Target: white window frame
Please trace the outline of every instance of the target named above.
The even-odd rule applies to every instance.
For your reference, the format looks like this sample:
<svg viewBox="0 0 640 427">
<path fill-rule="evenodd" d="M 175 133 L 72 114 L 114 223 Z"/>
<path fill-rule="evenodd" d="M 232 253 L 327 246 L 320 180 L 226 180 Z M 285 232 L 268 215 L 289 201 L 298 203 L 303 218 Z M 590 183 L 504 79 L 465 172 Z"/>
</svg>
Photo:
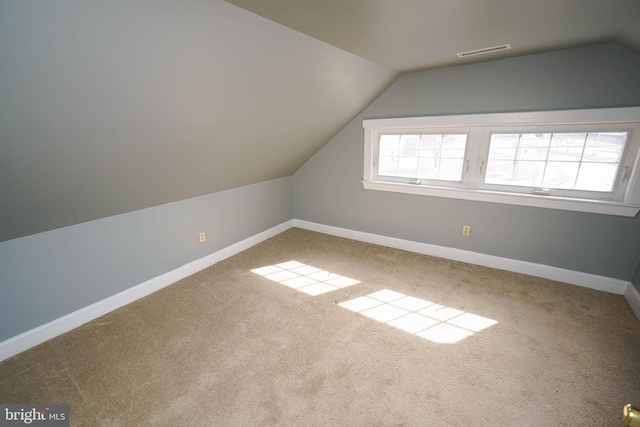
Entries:
<svg viewBox="0 0 640 427">
<path fill-rule="evenodd" d="M 575 211 L 633 217 L 640 211 L 640 111 L 640 107 L 618 108 L 482 114 L 374 119 L 363 120 L 365 138 L 364 151 L 364 168 L 363 185 L 365 189 L 431 196 Z M 535 125 L 540 129 L 576 132 L 580 129 L 590 130 L 605 129 L 612 125 L 616 129 L 630 132 L 619 168 L 615 189 L 609 200 L 570 197 L 566 192 L 553 190 L 550 195 L 525 193 L 515 187 L 484 184 L 482 161 L 487 161 L 490 133 L 525 133 Z M 380 135 L 387 134 L 410 133 L 468 133 L 465 161 L 470 166 L 465 168 L 461 182 L 423 182 L 411 180 L 386 179 L 377 175 L 378 147 Z M 586 196 L 588 192 L 580 192 Z"/>
<path fill-rule="evenodd" d="M 429 134 L 463 134 L 467 135 L 466 150 L 465 159 L 469 156 L 471 143 L 469 141 L 476 140 L 479 136 L 479 128 L 468 128 L 464 129 L 458 128 L 439 128 L 436 130 L 420 128 L 416 129 L 402 129 L 401 133 L 396 130 L 391 131 L 387 130 L 378 130 L 374 144 L 377 146 L 380 136 L 387 134 L 402 134 L 406 135 Z M 445 185 L 452 188 L 465 188 L 468 184 L 464 181 L 467 175 L 463 171 L 463 181 L 448 181 L 440 179 L 421 179 L 420 183 L 430 186 L 434 186 Z M 382 176 L 377 174 L 377 158 L 373 170 L 373 181 L 380 181 L 402 183 L 406 184 L 416 181 L 415 179 L 390 176 Z"/>
</svg>

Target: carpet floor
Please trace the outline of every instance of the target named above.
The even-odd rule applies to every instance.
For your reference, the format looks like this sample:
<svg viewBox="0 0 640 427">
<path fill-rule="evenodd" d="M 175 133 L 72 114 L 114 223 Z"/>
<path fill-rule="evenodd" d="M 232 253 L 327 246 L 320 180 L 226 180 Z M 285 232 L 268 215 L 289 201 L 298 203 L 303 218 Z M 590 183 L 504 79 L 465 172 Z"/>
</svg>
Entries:
<svg viewBox="0 0 640 427">
<path fill-rule="evenodd" d="M 624 403 L 640 404 L 640 324 L 622 296 L 543 279 L 431 257 L 293 228 L 177 283 L 0 363 L 0 403 L 70 403 L 72 426 L 619 426 Z"/>
</svg>

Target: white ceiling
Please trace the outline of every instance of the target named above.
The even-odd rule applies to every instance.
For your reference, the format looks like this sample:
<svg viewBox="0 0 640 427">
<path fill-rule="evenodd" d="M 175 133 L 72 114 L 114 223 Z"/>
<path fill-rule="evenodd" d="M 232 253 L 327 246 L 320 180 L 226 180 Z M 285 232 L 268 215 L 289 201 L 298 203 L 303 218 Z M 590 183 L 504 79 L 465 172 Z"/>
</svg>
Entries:
<svg viewBox="0 0 640 427">
<path fill-rule="evenodd" d="M 613 42 L 640 54 L 640 1 L 636 0 L 225 0 L 231 3 L 293 29 L 401 73 L 446 66 L 606 42 Z M 455 53 L 494 46 L 511 43 L 512 50 L 480 56 L 459 59 Z"/>
</svg>

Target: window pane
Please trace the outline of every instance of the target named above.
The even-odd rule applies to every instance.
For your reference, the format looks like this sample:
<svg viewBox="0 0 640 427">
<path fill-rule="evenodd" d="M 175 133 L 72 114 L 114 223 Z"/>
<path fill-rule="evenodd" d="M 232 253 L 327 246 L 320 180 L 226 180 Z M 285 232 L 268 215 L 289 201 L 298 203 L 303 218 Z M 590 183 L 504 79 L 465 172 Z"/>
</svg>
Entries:
<svg viewBox="0 0 640 427">
<path fill-rule="evenodd" d="M 419 135 L 400 135 L 400 156 L 406 156 L 417 157 L 419 152 L 418 153 L 418 149 Z"/>
<path fill-rule="evenodd" d="M 492 161 L 490 160 L 488 164 L 484 183 L 504 185 L 512 185 L 513 176 L 515 169 L 515 161 L 509 160 L 498 160 Z"/>
<path fill-rule="evenodd" d="M 380 155 L 383 156 L 393 157 L 399 155 L 399 149 L 400 135 L 382 135 L 380 139 Z"/>
<path fill-rule="evenodd" d="M 583 161 L 610 162 L 619 162 L 622 154 L 626 137 L 626 133 L 590 133 L 587 140 L 584 152 Z"/>
<path fill-rule="evenodd" d="M 489 156 L 489 161 L 494 160 L 515 160 L 520 136 L 519 134 L 495 134 L 491 136 L 491 142 Z"/>
<path fill-rule="evenodd" d="M 546 168 L 542 186 L 546 188 L 573 189 L 575 184 L 579 166 L 579 162 L 548 162 Z"/>
<path fill-rule="evenodd" d="M 442 152 L 442 157 L 451 158 L 455 158 L 460 159 L 464 158 L 466 145 L 466 134 L 460 134 L 458 135 L 444 135 L 443 139 Z"/>
<path fill-rule="evenodd" d="M 423 179 L 438 179 L 440 166 L 440 158 L 421 158 L 419 164 L 418 178 Z"/>
<path fill-rule="evenodd" d="M 572 161 L 579 162 L 582 155 L 587 134 L 585 133 L 557 133 L 553 135 L 550 147 L 549 155 L 548 159 L 558 161 Z"/>
<path fill-rule="evenodd" d="M 514 174 L 513 185 L 541 187 L 543 174 L 544 172 L 545 162 L 541 161 L 521 161 L 516 163 L 515 172 Z"/>
<path fill-rule="evenodd" d="M 458 181 L 462 178 L 463 159 L 441 159 L 440 173 L 438 178 L 442 180 Z"/>
<path fill-rule="evenodd" d="M 418 164 L 418 157 L 402 157 L 399 159 L 398 176 L 409 177 L 413 178 L 417 176 Z"/>
<path fill-rule="evenodd" d="M 442 135 L 421 135 L 420 146 L 420 157 L 439 157 L 440 152 L 442 144 Z"/>
<path fill-rule="evenodd" d="M 583 190 L 607 192 L 613 190 L 614 181 L 617 171 L 617 164 L 603 163 L 592 163 L 586 162 L 581 165 L 575 189 L 579 190 Z"/>
<path fill-rule="evenodd" d="M 397 176 L 400 141 L 400 135 L 382 135 L 380 139 L 379 156 L 379 169 L 378 173 L 381 175 L 393 176 Z"/>
<path fill-rule="evenodd" d="M 378 175 L 406 178 L 415 178 L 460 181 L 462 177 L 462 170 L 465 153 L 467 134 L 423 134 L 421 135 L 384 135 L 380 136 Z"/>
<path fill-rule="evenodd" d="M 385 176 L 397 176 L 397 172 L 398 166 L 397 158 L 387 158 L 381 157 L 380 162 L 378 174 Z"/>
<path fill-rule="evenodd" d="M 518 154 L 518 159 L 531 160 L 545 160 L 547 157 L 549 146 L 551 138 L 551 134 L 522 134 L 520 141 L 520 148 Z"/>
<path fill-rule="evenodd" d="M 400 135 L 400 154 L 398 172 L 398 176 L 416 178 L 418 170 L 419 143 L 420 135 Z"/>
</svg>

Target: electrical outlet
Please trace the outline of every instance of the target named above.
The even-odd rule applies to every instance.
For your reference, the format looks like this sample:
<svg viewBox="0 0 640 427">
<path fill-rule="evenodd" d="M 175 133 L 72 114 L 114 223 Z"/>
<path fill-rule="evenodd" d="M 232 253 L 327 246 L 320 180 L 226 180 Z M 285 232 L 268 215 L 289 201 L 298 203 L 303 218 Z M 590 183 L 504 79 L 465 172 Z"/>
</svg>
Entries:
<svg viewBox="0 0 640 427">
<path fill-rule="evenodd" d="M 200 232 L 199 235 L 199 239 L 200 243 L 204 243 L 206 240 L 206 236 L 205 232 Z"/>
<path fill-rule="evenodd" d="M 465 236 L 470 236 L 471 230 L 471 226 L 467 225 L 463 225 L 462 231 L 462 235 Z"/>
</svg>

